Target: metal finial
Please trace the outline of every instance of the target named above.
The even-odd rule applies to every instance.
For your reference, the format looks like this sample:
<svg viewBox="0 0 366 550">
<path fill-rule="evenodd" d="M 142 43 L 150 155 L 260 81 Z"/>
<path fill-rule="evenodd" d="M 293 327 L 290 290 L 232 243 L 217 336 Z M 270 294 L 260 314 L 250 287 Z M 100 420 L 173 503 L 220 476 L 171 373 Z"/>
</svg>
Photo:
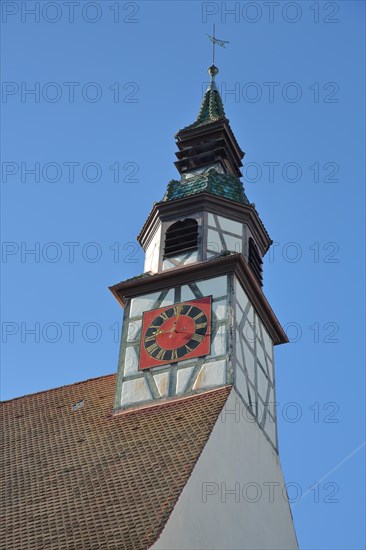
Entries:
<svg viewBox="0 0 366 550">
<path fill-rule="evenodd" d="M 215 76 L 218 74 L 219 70 L 215 64 L 214 65 L 215 55 L 215 45 L 218 45 L 222 47 L 226 47 L 224 46 L 230 42 L 222 40 L 216 38 L 215 33 L 215 25 L 213 25 L 213 36 L 207 35 L 212 43 L 212 65 L 208 68 L 208 72 L 211 77 L 211 81 L 208 87 L 208 90 L 217 90 L 216 84 L 215 81 Z"/>
<path fill-rule="evenodd" d="M 208 68 L 208 72 L 211 77 L 212 80 L 214 80 L 215 76 L 218 74 L 219 70 L 214 64 Z"/>
<path fill-rule="evenodd" d="M 218 74 L 219 70 L 215 65 L 211 65 L 208 69 L 208 72 L 211 77 L 211 79 L 210 83 L 208 87 L 208 90 L 217 90 L 217 88 L 215 80 L 215 76 Z"/>
<path fill-rule="evenodd" d="M 215 35 L 215 25 L 213 25 L 213 34 L 212 36 L 207 34 L 208 37 L 212 43 L 212 66 L 214 66 L 215 60 L 215 45 L 218 45 L 222 47 L 226 47 L 224 46 L 230 42 L 227 41 L 218 39 Z"/>
</svg>

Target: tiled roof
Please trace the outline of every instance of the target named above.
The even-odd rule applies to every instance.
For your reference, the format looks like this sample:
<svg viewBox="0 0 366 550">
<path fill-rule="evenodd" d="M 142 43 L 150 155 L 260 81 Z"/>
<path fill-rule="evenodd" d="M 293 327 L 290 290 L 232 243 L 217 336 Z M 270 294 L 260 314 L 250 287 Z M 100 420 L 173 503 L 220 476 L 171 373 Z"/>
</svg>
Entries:
<svg viewBox="0 0 366 550">
<path fill-rule="evenodd" d="M 211 169 L 206 172 L 192 177 L 180 180 L 171 180 L 168 185 L 167 190 L 162 201 L 169 201 L 197 194 L 201 192 L 206 192 L 244 204 L 250 204 L 244 192 L 243 185 L 239 178 L 227 173 L 218 173 L 215 169 Z"/>
<path fill-rule="evenodd" d="M 154 543 L 164 526 L 209 436 L 228 395 L 229 387 L 158 406 L 132 411 L 127 414 L 111 415 L 115 382 L 115 374 L 12 400 L 2 404 L 3 432 L 2 464 L 3 504 L 0 522 L 0 547 L 9 550 L 73 549 L 82 550 L 106 549 L 131 550 L 147 549 Z M 79 406 L 74 411 L 72 405 L 79 402 Z"/>
<path fill-rule="evenodd" d="M 201 106 L 200 111 L 195 122 L 185 127 L 184 130 L 197 127 L 212 122 L 222 119 L 226 118 L 222 101 L 220 94 L 214 82 L 212 82 L 205 93 Z"/>
</svg>

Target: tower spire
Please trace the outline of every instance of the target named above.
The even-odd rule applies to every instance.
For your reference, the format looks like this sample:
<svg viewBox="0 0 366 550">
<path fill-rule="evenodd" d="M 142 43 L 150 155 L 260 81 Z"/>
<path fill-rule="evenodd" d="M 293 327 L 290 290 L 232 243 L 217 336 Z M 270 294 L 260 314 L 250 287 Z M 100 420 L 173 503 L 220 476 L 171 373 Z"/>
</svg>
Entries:
<svg viewBox="0 0 366 550">
<path fill-rule="evenodd" d="M 207 69 L 210 76 L 210 82 L 204 95 L 198 115 L 195 122 L 185 127 L 184 130 L 197 127 L 208 123 L 226 119 L 223 103 L 218 89 L 215 80 L 216 75 L 218 74 L 219 70 L 215 65 L 212 65 Z"/>
<path fill-rule="evenodd" d="M 206 34 L 212 43 L 212 63 L 208 70 L 210 77 L 210 81 L 202 101 L 199 113 L 195 122 L 184 128 L 184 130 L 197 127 L 211 122 L 215 122 L 221 119 L 226 121 L 226 117 L 222 100 L 215 81 L 215 78 L 219 72 L 218 68 L 215 64 L 215 46 L 218 45 L 223 47 L 230 42 L 216 38 L 215 33 L 215 25 L 213 25 L 213 36 Z"/>
</svg>

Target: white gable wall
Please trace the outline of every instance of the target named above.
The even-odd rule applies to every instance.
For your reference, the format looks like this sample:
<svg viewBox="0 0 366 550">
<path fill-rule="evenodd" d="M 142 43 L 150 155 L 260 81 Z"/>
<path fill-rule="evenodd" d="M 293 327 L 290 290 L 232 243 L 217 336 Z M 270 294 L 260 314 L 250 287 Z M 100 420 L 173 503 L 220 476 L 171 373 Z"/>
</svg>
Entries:
<svg viewBox="0 0 366 550">
<path fill-rule="evenodd" d="M 195 550 L 199 549 L 216 550 L 275 549 L 282 550 L 298 548 L 293 522 L 280 465 L 277 455 L 259 427 L 255 422 L 251 422 L 241 399 L 233 389 L 187 484 L 183 490 L 171 515 L 160 537 L 151 548 L 155 550 Z"/>
</svg>

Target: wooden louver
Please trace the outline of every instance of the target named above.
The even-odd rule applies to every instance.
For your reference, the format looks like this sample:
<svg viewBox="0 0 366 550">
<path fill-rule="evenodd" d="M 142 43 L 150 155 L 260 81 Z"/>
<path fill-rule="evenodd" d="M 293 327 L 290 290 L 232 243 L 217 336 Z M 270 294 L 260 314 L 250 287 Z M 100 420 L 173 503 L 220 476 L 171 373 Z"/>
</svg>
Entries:
<svg viewBox="0 0 366 550">
<path fill-rule="evenodd" d="M 164 257 L 180 254 L 197 248 L 198 234 L 198 224 L 196 220 L 188 218 L 183 221 L 178 221 L 168 228 L 166 234 L 164 252 Z"/>
<path fill-rule="evenodd" d="M 251 237 L 249 240 L 249 264 L 256 278 L 262 287 L 262 259 L 255 244 L 253 239 Z"/>
</svg>

